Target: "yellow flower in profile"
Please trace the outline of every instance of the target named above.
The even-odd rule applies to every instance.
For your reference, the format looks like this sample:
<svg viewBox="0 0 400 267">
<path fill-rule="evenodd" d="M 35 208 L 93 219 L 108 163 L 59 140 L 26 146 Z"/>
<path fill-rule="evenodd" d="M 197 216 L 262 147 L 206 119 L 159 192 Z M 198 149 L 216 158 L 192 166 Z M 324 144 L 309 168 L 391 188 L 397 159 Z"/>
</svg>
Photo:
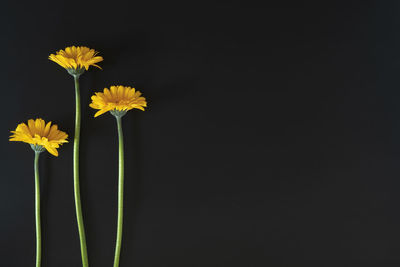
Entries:
<svg viewBox="0 0 400 267">
<path fill-rule="evenodd" d="M 91 97 L 92 103 L 88 106 L 93 107 L 91 108 L 100 110 L 93 116 L 96 117 L 106 112 L 110 111 L 116 113 L 120 116 L 125 114 L 129 110 L 136 108 L 144 111 L 144 107 L 147 107 L 147 103 L 145 98 L 141 96 L 141 92 L 135 90 L 134 88 L 118 85 L 119 86 L 111 86 L 110 90 L 106 87 L 103 92 L 97 92 Z"/>
<path fill-rule="evenodd" d="M 103 57 L 97 56 L 98 52 L 93 49 L 87 47 L 81 46 L 72 46 L 66 48 L 62 50 L 57 51 L 56 54 L 50 54 L 49 59 L 55 62 L 70 72 L 74 70 L 78 70 L 83 72 L 84 69 L 88 71 L 89 66 L 93 66 L 97 67 L 101 69 L 96 63 L 103 61 Z"/>
<path fill-rule="evenodd" d="M 64 143 L 69 142 L 66 140 L 68 136 L 65 132 L 58 130 L 58 126 L 48 121 L 47 125 L 43 119 L 39 118 L 35 120 L 32 119 L 28 120 L 28 124 L 20 123 L 17 127 L 15 131 L 11 131 L 12 135 L 10 137 L 9 141 L 19 141 L 31 144 L 32 148 L 35 150 L 42 150 L 46 149 L 50 153 L 55 156 L 58 156 L 57 148 Z"/>
<path fill-rule="evenodd" d="M 128 110 L 135 109 L 139 109 L 143 111 L 146 106 L 147 108 L 147 103 L 145 98 L 141 96 L 141 92 L 137 91 L 133 88 L 126 86 L 116 85 L 118 86 L 111 86 L 110 89 L 104 88 L 104 92 L 97 92 L 91 97 L 92 101 L 89 106 L 98 110 L 94 116 L 95 117 L 109 111 L 115 118 L 117 123 L 119 156 L 118 165 L 118 204 L 117 227 L 117 233 L 115 247 L 114 262 L 113 266 L 118 267 L 119 265 L 122 241 L 123 223 L 123 211 L 124 165 L 124 149 L 123 140 L 122 117 L 126 114 Z"/>
</svg>

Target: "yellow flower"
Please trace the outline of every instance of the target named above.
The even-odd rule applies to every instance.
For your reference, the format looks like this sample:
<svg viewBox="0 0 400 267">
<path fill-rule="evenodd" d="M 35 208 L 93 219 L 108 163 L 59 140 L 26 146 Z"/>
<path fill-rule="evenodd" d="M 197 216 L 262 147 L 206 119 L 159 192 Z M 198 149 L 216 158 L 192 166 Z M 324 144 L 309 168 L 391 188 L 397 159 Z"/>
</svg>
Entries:
<svg viewBox="0 0 400 267">
<path fill-rule="evenodd" d="M 55 156 L 58 156 L 57 148 L 64 143 L 69 142 L 65 139 L 69 136 L 65 132 L 58 130 L 58 126 L 49 122 L 48 121 L 47 125 L 43 119 L 39 118 L 35 120 L 32 119 L 28 120 L 28 124 L 20 123 L 17 127 L 15 131 L 11 131 L 12 135 L 10 137 L 9 141 L 19 141 L 23 142 L 28 143 L 36 147 L 38 146 L 46 149 L 50 153 Z"/>
<path fill-rule="evenodd" d="M 147 103 L 145 98 L 141 96 L 141 92 L 135 90 L 135 88 L 127 87 L 119 85 L 117 86 L 111 86 L 110 89 L 105 88 L 103 92 L 97 92 L 91 97 L 92 103 L 88 106 L 93 107 L 91 108 L 100 110 L 93 116 L 96 117 L 108 111 L 122 111 L 122 115 L 127 111 L 134 108 L 139 109 L 144 111 L 144 107 L 147 107 Z"/>
<path fill-rule="evenodd" d="M 78 70 L 82 69 L 88 70 L 89 66 L 93 66 L 97 67 L 101 69 L 101 67 L 95 64 L 104 60 L 101 56 L 97 56 L 98 52 L 93 49 L 87 47 L 81 46 L 66 47 L 65 50 L 60 50 L 55 53 L 57 54 L 50 54 L 49 59 L 55 62 L 64 68 L 68 70 Z"/>
</svg>

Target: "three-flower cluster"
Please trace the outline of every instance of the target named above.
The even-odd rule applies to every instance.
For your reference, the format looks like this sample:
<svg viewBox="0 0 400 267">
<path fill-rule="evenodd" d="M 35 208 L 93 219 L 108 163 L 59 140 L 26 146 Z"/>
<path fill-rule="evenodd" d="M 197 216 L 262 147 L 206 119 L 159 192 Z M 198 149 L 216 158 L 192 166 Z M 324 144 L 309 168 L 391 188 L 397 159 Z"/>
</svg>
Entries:
<svg viewBox="0 0 400 267">
<path fill-rule="evenodd" d="M 50 55 L 49 59 L 55 62 L 67 70 L 68 73 L 73 76 L 75 85 L 75 124 L 73 156 L 73 174 L 74 194 L 77 224 L 80 241 L 82 264 L 83 267 L 88 267 L 89 264 L 88 259 L 84 224 L 81 205 L 79 175 L 79 153 L 81 121 L 81 105 L 79 80 L 80 76 L 92 66 L 100 68 L 97 63 L 103 61 L 103 57 L 99 56 L 97 51 L 83 46 L 71 46 Z M 118 197 L 117 233 L 115 246 L 114 267 L 119 266 L 119 262 L 122 240 L 123 202 L 124 164 L 124 154 L 122 124 L 121 119 L 129 110 L 136 109 L 144 110 L 147 105 L 146 99 L 142 96 L 140 92 L 129 86 L 114 85 L 109 88 L 104 88 L 103 92 L 96 92 L 91 98 L 92 101 L 89 106 L 97 110 L 94 117 L 109 112 L 116 118 L 119 144 L 119 154 Z M 46 122 L 40 118 L 34 119 L 29 119 L 27 123 L 20 123 L 14 131 L 11 131 L 10 141 L 18 141 L 28 143 L 35 152 L 34 164 L 35 182 L 35 213 L 36 235 L 36 267 L 41 266 L 41 238 L 39 168 L 38 166 L 39 154 L 46 150 L 54 156 L 58 156 L 58 149 L 62 144 L 67 143 L 68 135 L 51 122 Z"/>
</svg>

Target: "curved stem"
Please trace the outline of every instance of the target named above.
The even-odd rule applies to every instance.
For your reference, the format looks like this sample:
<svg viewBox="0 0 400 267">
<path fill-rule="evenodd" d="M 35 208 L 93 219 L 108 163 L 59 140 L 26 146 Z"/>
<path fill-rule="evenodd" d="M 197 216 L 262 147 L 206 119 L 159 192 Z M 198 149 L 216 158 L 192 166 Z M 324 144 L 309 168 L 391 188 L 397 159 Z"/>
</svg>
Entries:
<svg viewBox="0 0 400 267">
<path fill-rule="evenodd" d="M 74 187 L 74 191 L 76 214 L 79 233 L 81 251 L 82 263 L 82 267 L 88 267 L 88 261 L 86 241 L 85 232 L 82 214 L 80 194 L 79 173 L 79 147 L 80 135 L 81 113 L 80 95 L 79 84 L 79 75 L 74 75 L 75 89 L 76 108 L 75 119 L 75 133 L 74 137 L 73 158 L 73 169 Z"/>
<path fill-rule="evenodd" d="M 119 167 L 118 188 L 118 209 L 117 230 L 116 245 L 115 250 L 114 263 L 113 267 L 118 267 L 119 263 L 121 247 L 122 240 L 123 218 L 123 208 L 124 174 L 124 154 L 123 135 L 121 121 L 121 116 L 116 116 L 118 130 L 119 148 L 119 162 L 118 169 Z"/>
<path fill-rule="evenodd" d="M 35 212 L 36 234 L 36 267 L 40 267 L 41 265 L 41 227 L 40 208 L 40 193 L 39 172 L 39 166 L 38 168 L 39 156 L 40 152 L 35 151 L 34 165 L 35 181 Z"/>
</svg>

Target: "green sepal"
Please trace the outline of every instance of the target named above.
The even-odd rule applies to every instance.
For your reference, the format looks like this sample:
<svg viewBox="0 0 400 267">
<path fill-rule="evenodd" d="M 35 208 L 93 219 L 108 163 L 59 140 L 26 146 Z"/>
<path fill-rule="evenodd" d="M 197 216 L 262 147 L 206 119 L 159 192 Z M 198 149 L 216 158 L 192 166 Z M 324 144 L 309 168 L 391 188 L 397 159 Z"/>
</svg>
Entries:
<svg viewBox="0 0 400 267">
<path fill-rule="evenodd" d="M 36 152 L 40 153 L 44 151 L 45 151 L 45 147 L 44 147 L 40 145 L 38 145 L 30 144 L 31 148 Z"/>
</svg>

